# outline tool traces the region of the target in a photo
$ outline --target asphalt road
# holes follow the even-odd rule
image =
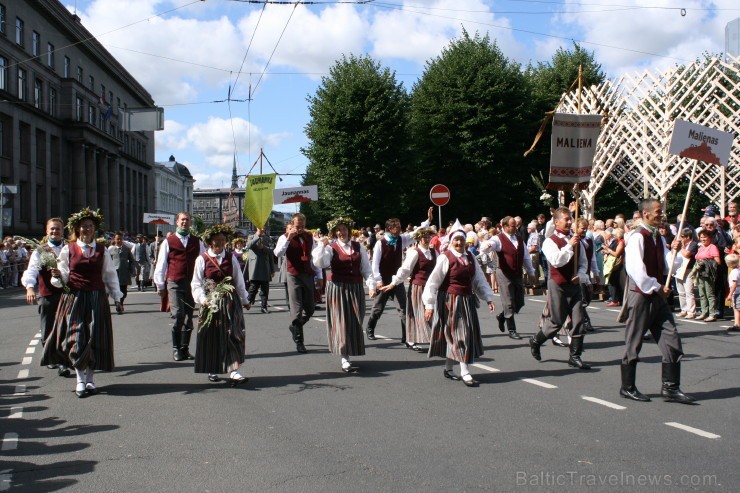
[[[341,372],[338,358],[328,354],[323,310],[306,326],[307,355],[296,354],[290,336],[282,286],[273,285],[271,314],[247,311],[247,359],[242,372],[251,379],[244,387],[233,388],[193,373],[192,362],[174,362],[171,357],[169,316],[158,312],[158,298],[151,292],[129,294],[126,314],[114,317],[116,370],[95,375],[100,394],[80,401],[73,392],[75,382],[41,366],[36,308],[26,305],[21,291],[0,293],[0,375],[1,415],[0,491],[212,491],[564,491],[737,491],[740,475],[737,465],[740,337],[726,334],[722,323],[679,322],[685,350],[682,389],[700,400],[694,407],[659,400],[660,355],[654,343],[644,345],[637,383],[641,391],[654,397],[652,403],[629,402],[618,395],[623,328],[615,323],[616,312],[597,302],[589,309],[596,332],[588,336],[583,358],[595,367],[589,372],[567,367],[567,349],[546,344],[539,363],[530,356],[526,339],[515,342],[499,332],[492,316],[481,309],[485,354],[472,371],[482,385],[475,389],[443,378],[443,362],[406,349],[399,344],[400,324],[390,303],[375,332],[387,338],[368,342],[367,355],[355,359],[362,371],[352,376]],[[517,322],[521,335],[531,335],[545,300],[530,296]]]

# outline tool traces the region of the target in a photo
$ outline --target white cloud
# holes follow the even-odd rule
[[[188,143],[209,159],[209,163],[218,167],[231,167],[235,148],[235,141],[238,154],[258,152],[260,148],[275,147],[289,134],[285,133],[263,134],[258,127],[241,118],[236,117],[231,120],[212,117],[206,122],[193,124],[187,131],[186,136]]]
[[[168,153],[174,150],[183,149],[187,147],[188,143],[183,134],[187,127],[179,122],[172,120],[165,120],[164,131],[155,132],[156,149],[166,149]]]

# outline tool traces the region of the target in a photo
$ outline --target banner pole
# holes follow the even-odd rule
[[[694,160],[688,189],[677,233],[676,235],[680,237],[682,231],[686,220],[686,216],[694,182],[698,162]],[[677,254],[676,250],[671,249],[671,260],[669,264],[669,269],[664,288],[668,288],[670,284],[670,279],[673,273],[675,259]]]

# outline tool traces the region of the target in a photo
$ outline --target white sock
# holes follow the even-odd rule
[[[445,370],[450,371],[452,371],[454,361],[451,359],[447,358],[445,362]]]
[[[235,370],[231,372],[230,377],[232,379],[238,379],[242,378],[242,375],[236,370]]]
[[[91,366],[86,369],[86,383],[94,386],[94,370]]]
[[[345,368],[351,366],[351,362],[346,358],[342,357],[341,359],[342,367]]]
[[[465,377],[470,375],[470,373],[468,364],[464,363],[465,362],[460,362],[460,369],[461,377]]]
[[[85,377],[84,370],[76,369],[75,368],[76,380],[77,380],[76,391],[81,391],[85,390]]]

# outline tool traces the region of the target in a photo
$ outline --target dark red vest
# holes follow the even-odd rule
[[[570,281],[575,275],[577,271],[575,267],[575,254],[566,265],[556,268],[550,263],[550,276],[557,284],[561,285],[572,282]],[[558,247],[560,250],[567,245],[569,238],[561,238],[555,234],[554,234],[549,237]]]
[[[350,284],[361,284],[363,280],[360,269],[361,261],[361,256],[360,243],[351,240],[351,254],[347,254],[343,247],[336,242],[331,244],[332,252],[332,257],[330,265],[331,271],[328,276],[328,280],[335,282]]]
[[[68,244],[69,254],[69,264],[70,272],[68,281],[68,285],[71,291],[97,291],[105,289],[102,274],[104,259],[104,255],[108,254],[105,248],[102,244],[96,244],[94,253],[88,258],[85,258],[81,248],[75,242]]]
[[[197,237],[190,235],[187,243],[187,247],[183,247],[182,241],[178,236],[173,234],[165,240],[168,242],[169,249],[167,261],[168,265],[167,279],[176,282],[184,280],[190,283],[192,280],[195,262],[200,253],[200,241]]]
[[[57,294],[61,294],[63,290],[62,288],[57,288],[50,283],[52,278],[50,270],[45,267],[41,264],[37,281],[38,281],[38,287],[40,296],[44,297],[48,297]]]
[[[647,275],[656,279],[661,286],[664,286],[666,278],[665,273],[665,251],[662,237],[658,234],[658,239],[654,241],[651,233],[645,227],[641,227],[636,231],[643,235],[643,259],[645,266]],[[635,285],[635,289],[639,292],[641,291]]]
[[[594,241],[588,237],[583,240],[585,243],[584,247],[585,251],[587,260],[587,273],[591,274],[592,268],[592,259],[594,252]]]
[[[385,238],[381,239],[381,257],[379,267],[381,277],[384,283],[388,283],[396,273],[401,266],[403,258],[402,255],[402,240],[399,236],[395,247],[389,246],[387,241]]]
[[[233,275],[233,264],[232,262],[233,254],[227,253],[222,260],[219,266],[216,259],[211,257],[205,252],[201,254],[205,261],[204,276],[206,279],[210,279],[218,283],[222,282],[225,277],[229,277]]]
[[[311,263],[311,254],[313,246],[313,238],[311,234],[305,231],[299,235],[296,235],[293,239],[289,240],[287,249],[285,255],[287,259],[287,272],[293,276],[297,276],[303,274],[307,274],[314,275],[314,270]],[[302,244],[299,238],[303,238],[304,242]]]
[[[475,273],[475,260],[470,252],[465,252],[468,263],[466,267],[462,262],[462,258],[458,259],[452,252],[448,250],[443,254],[447,256],[449,263],[449,270],[444,280],[440,286],[439,291],[447,292],[451,294],[468,296],[472,295],[472,284]]]
[[[420,248],[416,248],[418,259],[411,273],[411,284],[423,286],[425,285],[436,264],[437,254],[436,250],[432,248],[429,249],[432,259],[428,260]]]
[[[507,234],[501,233],[498,235],[501,246],[501,250],[497,252],[498,260],[498,267],[504,274],[508,278],[521,278],[523,265],[524,253],[524,243],[521,237],[517,234],[518,243],[516,249]]]

